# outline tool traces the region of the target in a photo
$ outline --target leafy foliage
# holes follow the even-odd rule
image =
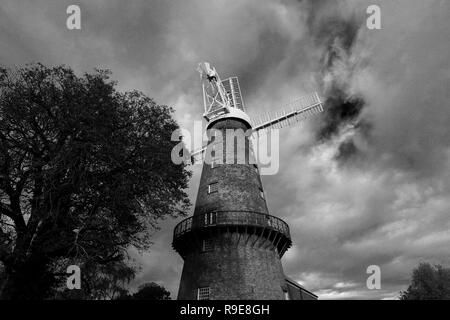
[[[62,283],[60,289],[56,291],[54,299],[78,299],[113,299],[128,293],[126,286],[133,278],[135,274],[135,269],[124,261],[122,262],[110,263],[103,265],[96,264],[95,262],[89,261],[83,264],[82,283],[80,290],[71,290],[67,289],[66,284]],[[64,273],[64,279],[66,276]]]
[[[133,294],[125,294],[119,297],[118,300],[170,300],[170,293],[163,287],[153,282],[149,283],[145,283],[139,287],[137,292]]]
[[[420,263],[418,267],[413,270],[411,283],[406,291],[401,291],[400,296],[400,300],[446,300],[450,299],[450,269],[437,265],[433,266],[428,263]]]
[[[126,260],[126,248],[133,246],[141,250],[149,247],[151,230],[157,228],[158,220],[167,216],[184,215],[190,203],[185,190],[190,174],[183,165],[174,165],[169,157],[175,142],[170,141],[171,133],[179,127],[172,118],[172,108],[157,105],[152,99],[137,91],[121,93],[116,90],[116,83],[110,80],[110,71],[96,70],[94,74],[75,75],[71,69],[63,66],[49,68],[38,63],[14,70],[0,69],[0,261],[4,263],[7,280],[0,294],[7,298],[46,298],[62,283],[57,275],[65,271],[66,264],[78,264],[93,275],[98,268],[103,270],[100,274],[116,269]],[[97,298],[93,283],[86,295],[91,298]]]

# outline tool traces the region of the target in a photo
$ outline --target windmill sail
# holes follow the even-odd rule
[[[231,77],[227,79],[222,81],[223,86],[230,100],[231,107],[237,108],[243,111],[245,111],[238,78],[236,77]]]
[[[205,158],[205,153],[207,146],[204,146],[200,148],[191,152],[190,151],[191,163],[194,164],[202,164]]]
[[[230,103],[230,99],[227,95],[226,91],[220,78],[214,67],[212,67],[208,62],[199,63],[197,70],[200,74],[202,81],[203,96],[204,106],[204,117],[209,121],[213,118],[225,113],[229,112]]]
[[[298,122],[323,111],[323,105],[317,93],[314,93],[300,98],[288,104],[281,110],[274,113],[263,114],[252,121],[253,132],[259,133],[270,130],[274,127],[278,129],[296,124]]]

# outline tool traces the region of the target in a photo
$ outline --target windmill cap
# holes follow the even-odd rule
[[[212,119],[211,120],[208,124],[208,129],[215,123],[218,121],[228,119],[236,119],[240,120],[244,122],[251,128],[251,121],[249,116],[243,111],[237,108],[231,107],[230,109],[229,107],[229,112],[216,117]]]

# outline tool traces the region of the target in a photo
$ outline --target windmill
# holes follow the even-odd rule
[[[208,62],[203,62],[198,65],[197,71],[201,74],[204,110],[203,117],[210,123],[219,119],[229,117],[234,117],[243,118],[251,124],[251,128],[254,138],[258,137],[261,133],[266,133],[273,129],[279,129],[297,124],[297,123],[323,111],[323,105],[317,93],[317,92],[296,99],[285,105],[277,111],[267,113],[251,118],[246,114],[240,87],[238,77],[230,77],[224,80],[221,80],[215,68],[211,66]],[[194,163],[204,161],[207,144],[199,149],[192,151],[191,154]]]
[[[178,299],[198,300],[215,299],[317,299],[317,296],[286,276],[285,276],[280,259],[292,244],[288,223],[269,213],[262,184],[258,165],[246,157],[244,162],[231,163],[227,161],[218,163],[204,161],[193,215],[179,222],[174,229],[172,246],[180,255],[184,261],[178,294]],[[215,130],[221,132],[229,130],[244,130],[256,135],[278,128],[292,125],[309,116],[323,111],[323,106],[317,93],[298,99],[274,114],[266,114],[251,120],[245,111],[238,78],[233,76],[222,81],[215,69],[208,63],[202,62],[198,68],[202,82],[204,109],[203,115],[208,123],[207,130]],[[234,149],[234,139],[232,148],[226,148],[228,136],[221,143],[223,154],[214,155],[215,159],[237,159],[239,153],[251,154],[252,148],[249,136],[245,135],[245,143]],[[205,159],[204,153],[211,145],[216,146],[217,142],[213,141],[193,154],[194,159]]]

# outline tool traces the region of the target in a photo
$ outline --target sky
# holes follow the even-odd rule
[[[172,106],[175,110],[174,116],[182,128],[192,129],[193,122],[200,120],[203,111],[200,82],[196,67],[198,62],[207,61],[214,65],[222,78],[238,75],[247,112],[251,117],[267,111],[275,111],[286,102],[316,90],[325,100],[325,112],[297,126],[280,131],[280,168],[276,175],[262,177],[270,213],[283,219],[290,225],[293,245],[282,259],[285,273],[317,294],[320,299],[394,299],[407,287],[412,269],[422,261],[450,266],[450,134],[450,2],[446,0],[399,0],[393,1],[335,0],[245,0],[228,1],[98,0],[83,1],[53,0],[0,0],[0,64],[9,67],[30,62],[41,62],[48,65],[66,64],[80,74],[98,68],[111,69],[121,91],[137,89],[154,98],[157,103]],[[141,269],[131,287],[150,281],[161,283],[176,297],[183,261],[171,247],[173,228],[180,219],[168,219],[161,222],[161,229],[153,234],[153,245],[147,253],[130,252]],[[66,8],[74,3],[81,8],[81,30],[68,30]],[[375,3],[381,8],[381,30],[368,30],[366,8]],[[368,290],[366,268],[375,264],[381,269],[381,290]],[[201,168],[195,165],[188,192],[194,204]]]

